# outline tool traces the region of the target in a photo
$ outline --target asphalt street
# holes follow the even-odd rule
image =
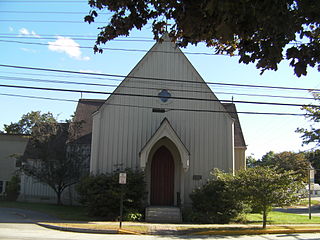
[[[120,235],[96,234],[76,233],[53,230],[41,227],[36,224],[37,221],[44,221],[49,220],[53,221],[57,219],[47,215],[31,211],[16,209],[0,208],[0,240],[41,240],[45,239],[52,240],[89,240],[98,240],[102,239],[107,240],[138,240],[161,239],[165,240],[170,239],[197,239],[201,240],[206,239],[255,240],[320,240],[320,234],[304,234],[274,235],[239,236],[185,236],[161,236],[139,235]]]

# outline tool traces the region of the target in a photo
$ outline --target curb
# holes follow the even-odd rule
[[[258,230],[217,230],[198,232],[194,232],[186,235],[252,235],[271,234],[284,234],[303,233],[319,233],[320,229],[319,228],[317,229],[268,229],[262,230],[264,229]]]
[[[110,230],[112,229],[106,230],[98,230],[92,229],[78,228],[62,227],[48,224],[40,223],[38,221],[37,225],[47,228],[55,230],[65,231],[70,232],[89,233],[94,233],[99,234],[97,233],[104,234],[117,234],[118,232],[118,230]]]
[[[13,212],[13,214],[19,216],[23,218],[27,218],[26,214],[23,213]]]
[[[144,233],[140,233],[128,230],[122,229],[118,229],[118,234],[125,234],[140,235],[147,235]]]
[[[320,227],[316,227],[304,228],[299,227],[288,229],[255,229],[249,230],[251,229],[245,230],[247,229],[241,230],[217,230],[199,231],[197,232],[194,228],[192,232],[181,231],[177,230],[175,235],[187,235],[191,236],[200,235],[250,235],[273,234],[283,234],[306,233],[320,233]],[[67,227],[57,226],[55,225],[38,222],[37,221],[37,225],[47,228],[55,230],[71,232],[85,233],[104,234],[118,234],[141,235],[155,235],[157,234],[144,233],[123,229],[97,229],[83,228]]]

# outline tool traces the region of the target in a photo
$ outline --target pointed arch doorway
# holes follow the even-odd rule
[[[185,174],[188,170],[189,166],[189,160],[190,156],[189,152],[177,134],[172,127],[166,117],[161,123],[159,127],[147,142],[141,150],[139,154],[140,160],[140,166],[143,171],[145,171],[146,177],[147,188],[148,196],[148,203],[150,206],[158,204],[164,204],[168,206],[172,206],[184,203],[184,180]],[[161,158],[153,162],[155,162],[162,163],[161,157],[162,155],[161,151],[168,152],[164,154],[170,153],[169,159],[172,159],[173,163],[173,174],[171,171],[170,175],[172,175],[174,180],[170,180],[173,191],[173,193],[165,193],[164,195],[173,196],[173,204],[172,199],[166,203],[157,203],[156,199],[157,197],[157,189],[162,189],[153,182],[154,186],[152,188],[152,164],[154,158]],[[159,150],[162,146],[167,150]],[[157,163],[153,167],[155,169],[157,169]],[[163,176],[165,176],[169,179],[167,174]],[[162,165],[160,168],[164,168]]]
[[[175,166],[173,157],[169,149],[164,146],[160,146],[156,151],[153,156],[151,164],[151,190],[150,201],[151,205],[164,206],[174,206],[174,183],[175,175],[174,177],[175,170]]]

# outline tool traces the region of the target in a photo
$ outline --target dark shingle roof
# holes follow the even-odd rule
[[[100,106],[102,106],[105,101],[106,100],[96,99],[80,99],[77,106],[74,119],[75,122],[82,122],[80,131],[79,131],[76,142],[78,143],[89,144],[91,143],[92,135],[92,114],[96,111],[97,111]]]
[[[240,123],[235,105],[236,104],[230,103],[222,103],[222,104],[226,110],[234,120],[234,146],[237,147],[246,147],[246,146],[243,134]]]

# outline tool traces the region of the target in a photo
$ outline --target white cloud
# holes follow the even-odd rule
[[[30,35],[29,29],[28,31],[26,28],[23,28],[19,30],[19,33],[22,35]]]
[[[25,36],[30,36],[40,38],[40,37],[39,35],[34,32],[36,31],[31,30],[33,31],[29,31],[29,30],[25,28],[23,28],[19,29],[19,31],[20,35]]]
[[[80,45],[72,39],[68,37],[64,37],[58,36],[56,41],[52,42],[48,42],[49,46],[48,45],[49,50],[57,52],[65,53],[71,58],[73,58],[79,60],[83,60],[87,61],[91,59],[90,58],[86,56],[82,56],[82,53],[80,49]]]
[[[13,32],[14,30],[14,28],[10,26],[9,29],[10,32]]]

